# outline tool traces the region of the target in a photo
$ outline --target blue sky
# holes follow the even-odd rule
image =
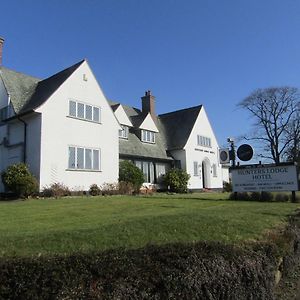
[[[203,104],[208,114],[220,145],[226,145],[226,138],[230,136],[237,137],[250,130],[252,122],[247,113],[236,108],[236,104],[256,89],[273,86],[300,86],[300,1],[284,0],[226,0],[163,0],[53,0],[49,1],[35,0],[2,0],[1,4],[0,35],[5,38],[3,65],[12,69],[42,78],[49,76],[77,62],[86,57],[107,98],[140,108],[140,98],[149,88],[156,97],[156,111],[162,113]]]

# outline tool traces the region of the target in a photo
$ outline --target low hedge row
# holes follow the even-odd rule
[[[124,251],[120,250],[86,255],[81,254],[64,257],[45,257],[2,259],[0,265],[0,299],[7,299],[255,299],[272,299],[274,268],[276,261],[273,248],[269,246],[263,246],[255,250],[248,250],[215,243],[198,243],[193,245],[183,245],[179,244],[160,247],[156,246],[151,246],[138,250]]]
[[[241,246],[226,245],[218,243],[201,242],[187,245],[179,244],[160,246],[148,246],[142,249],[125,251],[121,249],[91,254],[79,254],[68,256],[38,257],[24,258],[1,258],[0,263],[0,299],[273,299],[274,281],[276,271],[281,268],[289,269],[299,257],[299,217],[291,219],[290,226],[278,236],[273,235],[273,241]],[[282,265],[278,266],[279,257],[285,257]]]

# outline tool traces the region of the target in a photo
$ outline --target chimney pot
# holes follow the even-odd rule
[[[0,37],[0,67],[2,64],[2,55],[4,40],[4,38]]]

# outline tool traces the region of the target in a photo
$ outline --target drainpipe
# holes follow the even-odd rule
[[[17,117],[18,120],[23,123],[24,127],[24,135],[23,150],[23,162],[26,163],[26,155],[27,157],[26,153],[27,139],[27,123],[19,117]]]

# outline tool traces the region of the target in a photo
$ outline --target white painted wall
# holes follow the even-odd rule
[[[179,149],[181,150],[174,150],[170,151],[170,152],[172,156],[175,160],[179,160],[181,163],[181,168],[184,170],[186,170],[186,151],[183,149]]]
[[[138,127],[141,129],[147,130],[155,132],[159,132],[156,125],[155,124],[152,118],[150,113],[148,113],[141,125]]]
[[[207,188],[222,188],[223,184],[222,173],[222,169],[218,159],[218,155],[219,147],[215,136],[212,128],[208,119],[207,115],[203,106],[202,106],[189,138],[184,148],[186,152],[186,170],[191,176],[188,187],[191,189],[199,189],[203,188],[202,179],[202,162],[204,161],[210,169],[206,176],[209,177],[207,181],[208,185]],[[205,147],[197,145],[197,135],[200,135],[211,138],[211,147]],[[199,176],[194,176],[194,161],[197,161],[199,165]],[[217,177],[214,177],[212,171],[212,164],[216,164]]]
[[[85,61],[69,78],[37,111],[42,113],[41,130],[41,161],[40,184],[41,188],[55,182],[60,182],[72,189],[79,189],[88,190],[90,185],[94,183],[100,185],[106,182],[117,182],[118,178],[119,146],[118,133],[119,125],[104,95],[87,63]],[[101,148],[101,172],[68,170],[68,145],[80,146],[88,148]],[[68,117],[69,113],[69,99],[74,99],[89,104],[101,107],[101,124],[81,120]],[[88,81],[83,80],[84,74]]]
[[[119,105],[117,109],[116,109],[114,113],[116,117],[120,124],[125,125],[129,127],[133,127],[132,123],[131,122],[125,112],[123,107],[121,106],[123,105]]]

